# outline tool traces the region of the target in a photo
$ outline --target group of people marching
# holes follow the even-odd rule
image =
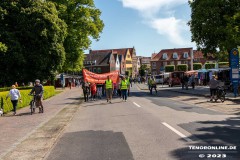
[[[114,95],[119,97],[123,99],[122,100],[126,102],[128,97],[130,93],[130,78],[128,77],[122,76],[121,79],[120,83],[114,83],[112,79],[108,75],[107,79],[104,84],[88,83],[87,81],[83,81],[82,83],[82,87],[84,96],[84,100],[85,102],[89,101],[89,98],[94,101],[96,100],[96,98],[102,99],[102,97],[106,95],[107,102],[112,103],[112,99]]]

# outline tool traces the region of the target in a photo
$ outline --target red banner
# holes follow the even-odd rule
[[[99,74],[94,73],[89,71],[85,69],[84,68],[82,72],[83,74],[84,80],[91,83],[101,84],[105,83],[106,79],[107,81],[107,76],[110,76],[110,78],[113,82],[114,83],[118,83],[119,81],[119,71],[114,71],[109,73]]]

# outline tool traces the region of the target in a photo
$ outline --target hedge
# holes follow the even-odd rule
[[[205,69],[211,69],[215,68],[215,65],[217,64],[213,63],[206,63],[205,65]]]
[[[175,66],[173,65],[166,65],[165,68],[165,72],[174,72],[175,68]]]
[[[25,90],[33,88],[32,86],[27,86],[23,87],[17,87],[18,90]],[[6,91],[10,91],[8,90],[12,89],[12,87],[3,87],[5,88],[0,88],[0,92]]]
[[[200,63],[193,63],[193,70],[197,70],[202,69],[202,64]]]
[[[188,68],[187,64],[181,64],[177,65],[177,70],[180,71],[187,71],[188,69]]]
[[[28,106],[31,100],[32,100],[32,96],[27,95],[30,93],[31,89],[27,89],[29,90],[20,90],[21,98],[22,99],[22,103],[18,103],[17,109],[22,108]],[[5,113],[9,112],[13,110],[12,104],[10,98],[10,96],[6,101],[6,96],[8,95],[9,91],[4,91],[6,92],[0,92],[0,101],[3,100],[3,104],[4,112]],[[42,98],[46,99],[51,97],[55,95],[55,90],[54,86],[44,86],[44,97]]]

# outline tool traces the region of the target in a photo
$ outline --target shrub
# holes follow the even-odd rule
[[[215,68],[215,65],[217,64],[213,63],[206,63],[205,65],[205,69],[210,69]]]
[[[20,90],[21,97],[22,99],[22,103],[18,103],[17,109],[18,108],[22,108],[28,106],[31,100],[32,100],[32,96],[27,95],[30,93],[31,89],[27,89],[29,90]],[[11,103],[10,96],[6,101],[6,97],[9,92],[10,91],[6,91],[4,92],[0,92],[0,101],[2,98],[3,102],[4,113],[6,113],[10,111],[12,111],[13,108]],[[52,86],[44,86],[44,99],[50,98],[51,97],[55,95],[55,88]]]
[[[177,65],[177,70],[180,71],[187,71],[188,69],[188,68],[187,64],[179,64],[181,65]]]
[[[200,63],[193,63],[193,70],[198,70],[202,68],[202,64]]]
[[[34,87],[27,86],[25,87],[17,87],[18,90],[25,90],[33,88]],[[3,87],[5,88],[0,88],[0,92],[6,91],[10,91],[8,90],[12,89],[12,87]]]
[[[174,72],[175,68],[175,66],[173,65],[166,65],[165,68],[165,72]]]

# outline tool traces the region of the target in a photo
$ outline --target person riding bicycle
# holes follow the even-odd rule
[[[39,113],[43,113],[44,111],[42,100],[43,100],[43,93],[44,91],[43,86],[44,85],[40,84],[40,80],[36,79],[35,81],[35,85],[32,89],[30,93],[31,94],[33,94],[34,92],[36,102],[36,106],[40,106],[39,109]]]

